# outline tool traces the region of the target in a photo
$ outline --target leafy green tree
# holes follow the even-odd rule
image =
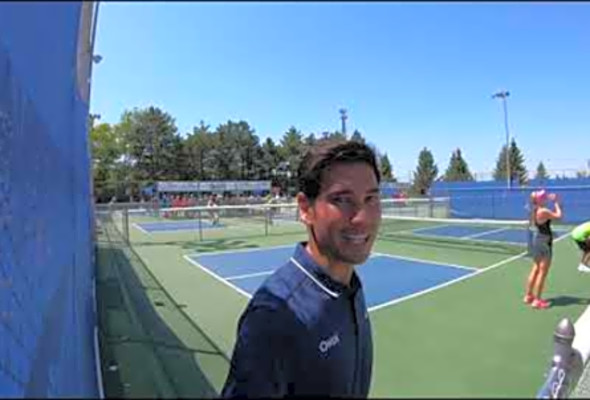
[[[112,126],[107,123],[103,123],[96,126],[91,127],[90,136],[93,171],[93,176],[95,180],[105,180],[108,175],[109,170],[112,169],[115,162],[121,155],[122,149],[115,132]]]
[[[202,120],[198,127],[193,127],[192,133],[188,134],[185,140],[186,150],[188,158],[187,168],[188,170],[189,179],[194,180],[207,180],[208,176],[210,176],[214,167],[213,164],[212,153],[213,133],[209,130],[210,126],[205,124]]]
[[[156,107],[151,106],[144,109],[135,109],[124,113],[119,124],[118,131],[123,135],[123,139],[126,143],[126,151],[137,177],[142,180],[153,182],[161,180],[174,179],[174,160],[178,146],[177,129],[173,118],[167,113]]]
[[[92,161],[92,172],[94,184],[94,196],[99,201],[108,201],[112,197],[117,195],[115,187],[116,186],[115,177],[115,171],[117,167],[117,161],[122,155],[122,147],[121,142],[118,138],[115,131],[112,126],[106,123],[103,123],[96,126],[91,126],[90,133],[90,138]]]
[[[216,129],[212,137],[212,164],[213,162],[212,175],[208,178],[216,180],[229,180],[238,179],[240,172],[240,162],[239,153],[237,147],[237,139],[231,120],[226,123],[219,125]]]
[[[240,121],[237,123],[230,122],[231,130],[234,136],[235,144],[237,151],[239,170],[239,179],[245,180],[252,179],[256,173],[255,168],[255,158],[258,153],[258,150],[260,146],[258,136],[255,135],[255,132],[246,121]]]

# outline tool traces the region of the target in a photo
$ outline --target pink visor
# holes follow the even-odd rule
[[[539,191],[534,191],[531,195],[532,200],[536,203],[537,203],[541,202],[547,198],[547,192],[544,190],[537,190]]]

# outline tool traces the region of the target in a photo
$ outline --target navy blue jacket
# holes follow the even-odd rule
[[[371,379],[373,350],[370,323],[360,280],[355,272],[348,287],[330,278],[313,260],[305,249],[305,243],[299,243],[292,258],[269,277],[256,292],[239,320],[238,335],[232,357],[229,373],[222,392],[222,397],[272,397],[317,395],[347,397],[367,397]]]

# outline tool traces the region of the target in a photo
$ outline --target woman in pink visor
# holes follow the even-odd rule
[[[547,275],[552,261],[552,255],[553,233],[551,227],[551,220],[562,218],[562,212],[557,194],[548,194],[544,189],[531,193],[531,224],[537,228],[534,238],[532,246],[533,265],[528,278],[524,300],[525,304],[531,304],[533,308],[540,309],[545,309],[551,306],[549,302],[541,298],[542,293]],[[551,210],[544,205],[548,199],[554,201],[554,210]]]

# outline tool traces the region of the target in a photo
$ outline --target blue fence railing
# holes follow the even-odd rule
[[[532,190],[545,189],[556,194],[560,197],[564,215],[560,222],[574,224],[590,220],[590,179],[584,179],[557,179],[540,181],[536,180],[530,181],[528,185],[507,189],[504,182],[436,182],[431,189],[431,196],[441,196],[450,198],[450,217],[465,218],[518,219],[528,219],[530,208],[529,197]]]
[[[82,4],[78,2],[20,4],[0,2],[0,397],[98,397],[93,337],[96,318],[94,309],[92,250],[92,219],[90,195],[90,165],[87,129],[88,104],[80,98],[76,80],[78,35]]]

